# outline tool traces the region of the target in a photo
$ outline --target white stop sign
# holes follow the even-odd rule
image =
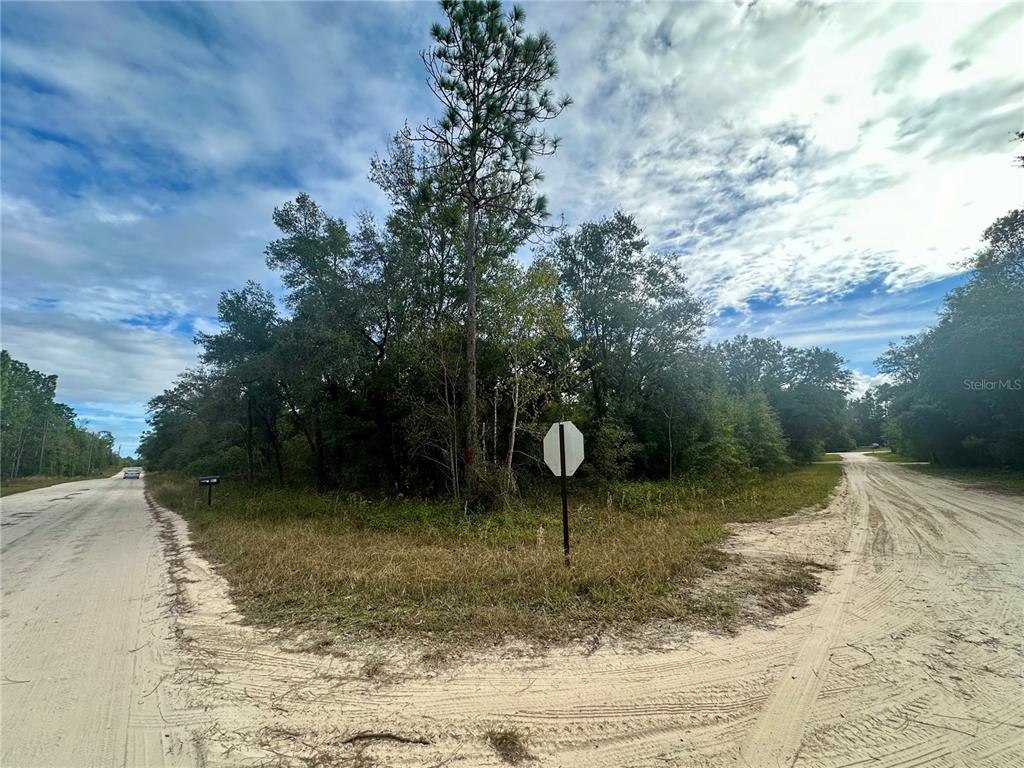
[[[567,476],[572,476],[584,459],[584,442],[582,432],[570,421],[553,423],[545,437],[543,443],[545,463],[556,476],[561,476],[560,450],[559,443],[559,427],[561,423],[564,432],[565,454],[565,472]]]

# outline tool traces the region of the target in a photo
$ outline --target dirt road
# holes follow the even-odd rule
[[[752,568],[783,555],[831,563],[823,588],[806,608],[728,637],[654,630],[641,643],[612,641],[535,656],[495,650],[437,666],[421,659],[421,649],[397,643],[352,643],[325,653],[310,653],[238,622],[221,577],[184,545],[175,574],[188,609],[171,619],[161,604],[169,590],[153,524],[145,516],[138,493],[109,481],[98,500],[65,519],[41,500],[65,495],[70,486],[44,491],[24,510],[51,521],[16,520],[16,507],[5,500],[3,749],[6,765],[46,765],[81,738],[96,758],[78,765],[139,765],[160,732],[171,758],[186,762],[202,755],[206,765],[503,766],[486,735],[487,731],[517,729],[539,765],[619,768],[647,766],[1024,766],[1024,497],[988,493],[852,454],[845,456],[847,477],[827,510],[739,528],[731,546]],[[185,545],[185,527],[174,515],[156,510],[166,530]],[[146,655],[126,664],[123,655],[147,642]],[[122,506],[116,523],[104,498]],[[158,692],[147,697],[140,675]],[[161,701],[156,716],[144,707]]]
[[[0,764],[6,767],[156,766],[196,763],[196,754],[189,735],[200,716],[180,708],[171,689],[160,684],[178,669],[172,622],[166,610],[167,570],[155,523],[145,506],[141,482],[116,478],[69,483],[10,496],[0,501],[0,582],[3,592],[0,616],[2,685],[0,692]]]

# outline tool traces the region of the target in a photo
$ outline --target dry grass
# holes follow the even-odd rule
[[[987,490],[1015,495],[1024,494],[1024,470],[975,467],[955,467],[943,465],[926,464],[909,467],[911,470],[956,481],[966,485],[973,486]]]
[[[519,765],[528,760],[534,759],[527,747],[525,736],[515,729],[508,730],[488,730],[485,735],[489,743],[502,761],[512,765]]]
[[[882,461],[898,463],[914,463],[920,461],[912,457],[891,452],[887,449],[875,451],[868,451],[864,453]]]
[[[738,478],[712,483],[628,483],[606,491],[575,494],[571,503],[572,569],[563,567],[559,501],[552,488],[503,512],[467,517],[457,504],[409,499],[372,501],[358,497],[269,488],[251,490],[230,482],[219,487],[210,510],[193,479],[164,474],[147,476],[155,498],[187,516],[197,548],[220,565],[242,612],[254,622],[313,631],[449,636],[486,641],[514,635],[544,641],[586,637],[603,628],[635,625],[657,619],[726,623],[732,619],[729,600],[693,600],[687,587],[725,560],[714,544],[728,535],[727,523],[769,519],[826,501],[842,472],[837,464],[802,467],[782,475]]]

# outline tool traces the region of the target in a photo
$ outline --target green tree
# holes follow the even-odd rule
[[[203,347],[201,361],[216,370],[226,391],[244,400],[244,416],[245,446],[249,481],[254,482],[256,473],[255,458],[256,447],[255,426],[259,422],[271,447],[279,483],[284,480],[278,424],[280,401],[276,372],[273,367],[273,353],[276,332],[281,323],[272,294],[250,280],[242,290],[223,292],[218,304],[218,317],[223,329],[217,334],[198,334],[195,342]]]
[[[827,447],[845,449],[850,447],[846,397],[852,388],[852,374],[845,368],[843,359],[831,350],[818,347],[803,349],[785,347],[777,340],[739,336],[718,346],[718,352],[729,389],[736,395],[742,396],[754,390],[762,391],[778,417],[792,456],[799,461],[812,461]]]
[[[506,15],[497,0],[442,0],[441,7],[448,24],[434,24],[431,30],[435,45],[423,54],[430,88],[444,110],[441,117],[420,127],[418,137],[434,147],[438,173],[429,179],[434,196],[454,195],[463,203],[466,220],[463,251],[465,274],[465,365],[466,491],[471,498],[474,493],[473,457],[480,454],[477,381],[478,256],[481,220],[503,223],[518,233],[534,232],[547,215],[545,199],[534,191],[542,174],[533,161],[556,150],[557,141],[538,126],[556,117],[570,102],[567,96],[556,101],[548,85],[558,72],[553,43],[546,34],[528,35],[524,27],[525,13],[516,6]]]
[[[883,439],[886,413],[886,394],[888,385],[882,385],[868,390],[860,397],[849,402],[849,409],[852,435],[857,445],[862,446],[869,445]]]
[[[651,250],[634,218],[620,211],[600,221],[584,223],[573,232],[557,236],[550,255],[559,272],[559,288],[589,390],[588,397],[593,419],[594,456],[603,457],[608,471],[629,466],[640,453],[636,435],[650,411],[648,402],[659,390],[665,395],[671,388],[666,385],[681,356],[694,353],[705,324],[706,306],[689,292],[674,257]],[[671,411],[671,396],[662,405]]]
[[[1024,466],[1024,317],[1019,310],[1024,304],[1024,210],[1012,210],[985,230],[984,245],[971,262],[971,279],[947,295],[936,326],[893,346],[875,363],[879,370],[890,375],[894,381],[887,419],[887,433],[898,441],[901,450],[918,458],[946,463]]]
[[[93,432],[78,422],[74,409],[55,401],[58,377],[31,369],[28,365],[11,357],[4,349],[0,354],[0,478],[8,480],[28,475],[48,473],[63,476],[87,474],[119,464],[120,460],[114,450],[114,438],[108,431]]]

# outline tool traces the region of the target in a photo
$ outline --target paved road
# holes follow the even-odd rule
[[[0,692],[0,763],[6,768],[173,765],[191,763],[194,754],[186,732],[197,716],[179,710],[161,685],[176,669],[170,622],[166,609],[167,574],[156,526],[143,499],[142,482],[117,478],[69,483],[10,496],[0,501],[0,576],[2,580],[2,686]]]

